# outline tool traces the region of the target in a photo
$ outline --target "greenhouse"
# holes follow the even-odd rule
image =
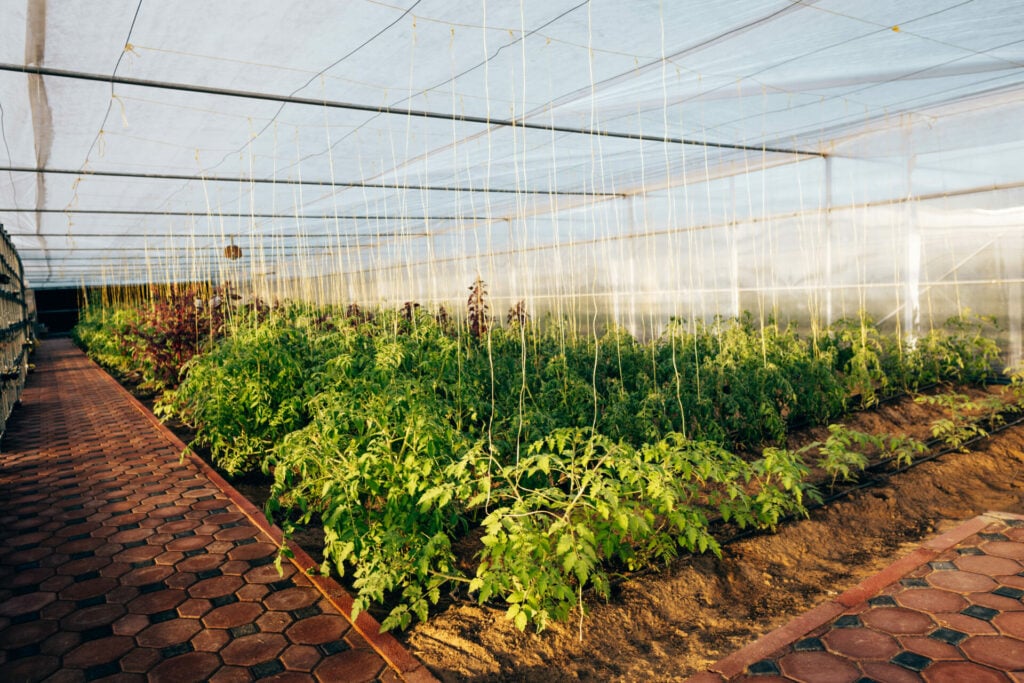
[[[0,0],[0,497],[0,668],[10,680],[558,680],[737,680],[762,674],[789,680],[1016,680],[1024,671],[1024,370],[1024,6],[1010,1],[648,0],[354,0],[344,3]]]

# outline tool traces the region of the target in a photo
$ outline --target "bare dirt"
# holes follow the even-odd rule
[[[775,534],[757,536],[727,545],[720,560],[712,556],[682,558],[660,572],[626,581],[609,604],[594,604],[582,623],[555,624],[540,634],[518,632],[501,610],[460,601],[399,637],[442,681],[681,681],[751,641],[884,568],[926,538],[951,528],[961,521],[990,510],[1024,513],[1024,425],[998,433],[965,454],[953,453],[885,479],[883,483],[811,512],[809,518],[782,526]],[[879,433],[909,433],[921,439],[930,436],[928,426],[939,412],[905,398],[853,416],[847,422],[852,428]],[[828,435],[821,428],[794,435],[795,445]]]

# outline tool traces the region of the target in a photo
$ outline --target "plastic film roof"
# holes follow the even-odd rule
[[[388,301],[458,299],[477,273],[490,281],[497,297],[597,301],[627,322],[653,309],[709,314],[797,302],[834,316],[877,304],[877,315],[921,316],[931,302],[969,304],[1019,307],[1024,176],[1024,3],[1005,0],[816,1],[400,0],[200,2],[0,0],[0,218],[20,250],[31,285],[42,288],[163,280],[338,277],[345,296]],[[243,248],[243,258],[225,264],[223,248],[233,242]]]

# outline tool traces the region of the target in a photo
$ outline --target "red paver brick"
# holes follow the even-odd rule
[[[1017,525],[1024,517],[990,515],[977,518],[928,544],[925,552],[914,552],[882,573],[890,578],[889,583],[873,577],[835,600],[850,607],[840,621],[813,619],[820,625],[806,628],[810,612],[716,664],[703,676],[709,681],[721,680],[715,673],[726,673],[724,680],[770,681],[777,676],[742,674],[742,668],[762,659],[773,661],[790,680],[838,680],[919,681],[971,681],[1024,680],[1024,603],[1010,592],[992,593],[999,586],[1024,588],[1021,575],[1004,573],[1021,565],[1015,559],[1021,551],[1004,540],[988,540],[976,532],[1024,540],[1024,534],[1010,535],[1024,527],[1006,527],[1006,519]],[[820,637],[821,645],[808,641],[796,650],[795,643],[804,636]],[[999,554],[977,555],[977,548],[994,546]],[[924,588],[910,580],[899,581],[899,577],[925,579]],[[956,542],[971,550],[957,553]],[[951,561],[958,570],[942,564]]]
[[[960,644],[961,650],[973,661],[990,666],[997,669],[1008,671],[1024,665],[1024,641],[1004,636],[979,636],[969,638]]]
[[[208,612],[213,609],[211,601],[204,599],[188,599],[177,608],[178,613],[181,617],[192,618],[199,618]]]
[[[214,542],[213,536],[196,535],[194,536],[188,536],[172,540],[165,545],[169,551],[182,552],[204,548]]]
[[[78,609],[62,619],[60,623],[62,628],[66,630],[79,631],[91,629],[106,624],[111,624],[125,614],[125,609],[123,605],[107,603],[89,606]]]
[[[115,622],[112,627],[114,634],[119,635],[133,636],[151,623],[150,622],[148,616],[140,614],[128,614]]]
[[[864,623],[872,628],[888,633],[899,634],[923,634],[933,629],[935,625],[931,618],[926,614],[912,610],[896,607],[880,607],[865,612],[860,616]]]
[[[858,660],[888,660],[902,649],[896,639],[886,634],[863,628],[845,628],[843,629],[834,629],[821,637],[830,651]]]
[[[934,638],[923,636],[904,636],[899,639],[904,648],[908,651],[919,654],[933,660],[962,660],[963,656],[955,646]]]
[[[295,572],[294,566],[288,565],[283,565],[281,572],[272,564],[268,564],[247,571],[243,576],[246,582],[251,583],[274,583],[286,578],[291,577]]]
[[[294,622],[292,616],[285,612],[275,611],[267,611],[255,622],[262,632],[281,632]]]
[[[939,662],[930,666],[922,673],[923,679],[929,683],[1011,683],[1011,679],[1007,675],[984,666],[969,662]]]
[[[960,594],[949,591],[934,589],[917,589],[913,590],[905,590],[896,594],[895,599],[900,605],[915,610],[931,612],[947,612],[958,611],[968,606],[968,601]]]
[[[287,644],[284,637],[279,634],[271,634],[258,633],[234,639],[220,651],[220,656],[226,664],[240,666],[252,666],[275,658],[284,648]]]
[[[987,555],[1021,561],[1024,561],[1024,528],[1014,530],[1022,533],[1018,534],[1019,539],[1017,542],[1005,541],[987,541],[980,546]]]
[[[195,556],[184,558],[175,565],[176,571],[189,572],[199,572],[221,567],[226,560],[225,555],[219,554],[204,554]]]
[[[240,577],[232,576],[219,576],[213,578],[202,580],[188,588],[189,595],[196,598],[214,598],[232,594],[244,584]]]
[[[200,651],[214,652],[218,651],[226,645],[231,639],[230,633],[226,630],[216,629],[205,629],[196,634],[192,639],[191,642],[195,650]]]
[[[293,645],[286,648],[284,652],[279,657],[286,668],[296,671],[309,672],[321,661],[322,657],[319,651],[315,647],[304,645]]]
[[[84,680],[88,667],[118,662],[121,672],[105,680],[251,680],[253,673],[244,667],[267,662],[288,647],[291,669],[269,677],[273,680],[310,679],[308,670],[323,664],[358,680],[368,670],[385,671],[384,659],[373,650],[325,661],[320,648],[290,644],[280,631],[295,626],[288,609],[273,609],[262,602],[271,599],[300,608],[315,603],[328,615],[348,608],[352,599],[329,579],[316,578],[334,602],[329,604],[294,567],[300,562],[303,571],[313,564],[299,548],[281,576],[271,564],[251,562],[273,557],[278,548],[266,539],[280,539],[280,530],[266,524],[263,515],[193,454],[178,462],[184,446],[146,410],[63,339],[42,343],[37,360],[39,367],[22,398],[28,406],[44,406],[53,419],[40,421],[41,411],[22,410],[8,426],[0,468],[7,462],[36,463],[0,503],[0,526],[13,535],[0,542],[0,630],[3,648],[39,645],[39,654],[7,661],[7,651],[0,650],[1,679],[24,670],[32,681],[54,674],[52,681]],[[407,682],[434,679],[365,613],[358,621],[377,649],[404,672]],[[309,595],[282,594],[280,581],[292,581]],[[37,564],[5,577],[6,566],[28,562]],[[348,637],[354,637],[348,619],[334,615]],[[316,637],[320,619],[303,627]],[[397,681],[398,673],[394,670],[382,680]]]
[[[1018,599],[999,595],[992,593],[974,593],[967,596],[967,598],[971,604],[996,609],[1000,611],[1024,611],[1024,604]]]
[[[262,602],[271,609],[280,609],[286,611],[308,606],[315,602],[319,596],[313,590],[306,588],[286,588],[285,590],[272,593]]]
[[[1001,614],[995,617],[991,623],[1003,633],[1009,635],[1014,636],[1019,639],[1024,640],[1024,612],[1011,612]]]
[[[174,572],[164,582],[168,588],[180,589],[184,590],[196,583],[199,579],[195,573],[187,572]]]
[[[15,649],[44,639],[58,630],[58,622],[54,620],[40,619],[12,625],[0,632],[0,641],[5,649]]]
[[[1014,560],[998,557],[983,555],[965,555],[953,561],[961,570],[987,576],[998,576],[1015,574],[1023,569],[1022,565]]]
[[[256,603],[248,602],[239,602],[219,607],[206,614],[202,619],[205,625],[212,628],[231,628],[254,622],[263,612],[262,606]]]
[[[958,631],[969,634],[987,634],[996,633],[995,627],[987,621],[975,618],[958,612],[959,613],[938,613],[933,615],[935,620],[939,625],[951,628]]]
[[[63,658],[63,665],[76,668],[87,668],[119,659],[136,646],[132,638],[121,636],[111,636],[83,643],[68,653]]]
[[[349,683],[361,683],[373,681],[381,671],[383,667],[380,660],[373,652],[365,650],[350,650],[326,658],[314,671],[317,680],[324,682],[345,681]]]
[[[268,594],[270,588],[265,584],[247,584],[236,591],[236,595],[240,600],[247,601],[258,601]]]
[[[135,638],[139,645],[158,649],[185,642],[191,639],[202,627],[199,621],[195,619],[179,618],[151,625],[138,633]]]
[[[0,604],[0,616],[16,616],[26,614],[37,611],[56,600],[57,594],[50,592],[34,592],[14,597],[7,600]]]
[[[232,560],[252,560],[267,557],[276,554],[277,548],[272,544],[265,542],[258,542],[252,544],[236,547],[230,550],[226,555]]]
[[[71,585],[75,581],[74,577],[67,575],[56,575],[58,576],[53,576],[40,583],[39,586],[41,592],[58,592]]]
[[[140,595],[128,604],[129,611],[134,613],[151,614],[175,608],[187,599],[185,591],[166,589]]]
[[[54,634],[41,643],[40,653],[46,655],[62,656],[78,646],[82,641],[81,634],[77,632],[61,631]]]
[[[246,683],[253,679],[248,669],[244,667],[229,667],[225,666],[217,669],[210,679],[210,683]]]
[[[865,675],[871,680],[888,683],[917,683],[921,680],[919,674],[905,668],[886,662],[863,662],[862,669]]]
[[[211,675],[218,667],[220,663],[214,654],[202,652],[191,652],[170,659],[166,659],[149,671],[148,675],[150,683],[197,683],[209,680]]]
[[[957,592],[964,593],[987,591],[994,589],[997,585],[994,580],[984,575],[966,571],[941,571],[931,573],[926,580],[935,587]]]
[[[140,586],[162,581],[175,572],[172,567],[161,565],[153,565],[134,569],[120,577],[120,583],[125,585]]]
[[[10,681],[41,681],[60,667],[60,658],[53,656],[38,655],[18,659],[4,665],[4,674]]]
[[[348,630],[348,622],[338,615],[323,614],[303,619],[295,623],[286,632],[288,637],[293,643],[313,645],[336,641]]]

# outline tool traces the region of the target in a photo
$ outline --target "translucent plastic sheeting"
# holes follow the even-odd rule
[[[671,314],[691,319],[745,311],[809,322],[867,311],[878,320],[915,329],[967,308],[1002,318],[1019,351],[1022,276],[1020,227],[1024,190],[1024,3],[1008,0],[627,2],[610,1],[354,0],[350,2],[222,2],[131,0],[94,3],[0,0],[0,217],[21,252],[30,283],[38,288],[228,278],[277,294],[390,305],[413,299],[461,307],[466,287],[480,274],[501,305],[525,298],[534,311],[619,321],[640,334],[654,334]],[[239,261],[224,261],[223,248],[233,242],[244,250]]]

